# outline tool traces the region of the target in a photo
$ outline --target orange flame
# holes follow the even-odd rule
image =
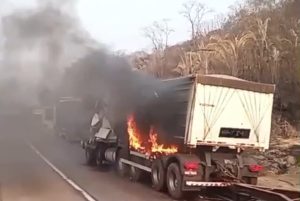
[[[176,153],[179,149],[175,146],[165,147],[165,145],[164,144],[160,144],[157,142],[158,134],[154,131],[153,127],[151,127],[149,135],[149,140],[147,141],[151,144],[149,148],[147,150],[146,148],[143,144],[140,136],[141,136],[137,128],[137,126],[133,115],[132,115],[128,118],[127,125],[127,130],[129,135],[129,139],[130,147],[138,151],[151,155],[152,153],[156,153],[169,154]]]
[[[154,130],[155,129],[151,128],[149,136],[150,137],[149,142],[151,142],[152,146],[151,147],[151,152],[155,152],[164,153],[168,154],[175,153],[179,150],[178,149],[176,146],[165,147],[164,144],[158,144],[157,139],[158,134],[154,132]]]
[[[139,133],[137,129],[136,122],[135,124],[134,117],[132,116],[130,116],[127,121],[127,131],[129,135],[129,141],[130,147],[131,147],[137,150],[141,149],[145,149],[142,145],[142,141],[141,141]]]

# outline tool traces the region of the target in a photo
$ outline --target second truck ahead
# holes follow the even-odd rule
[[[257,183],[258,172],[263,168],[250,158],[244,156],[245,151],[249,149],[255,149],[263,151],[269,148],[269,144],[273,101],[274,85],[257,83],[223,75],[209,75],[203,76],[199,75],[167,80],[163,82],[172,98],[165,98],[152,106],[158,109],[157,113],[150,111],[155,132],[152,127],[146,129],[149,134],[147,139],[143,138],[136,127],[139,126],[139,120],[144,118],[138,111],[116,127],[111,125],[104,108],[96,113],[91,124],[91,137],[87,140],[82,142],[82,146],[85,150],[87,162],[101,167],[106,163],[115,164],[120,175],[129,174],[132,180],[136,181],[140,179],[145,171],[151,174],[153,188],[158,191],[166,189],[172,198],[179,199],[188,194],[192,194],[203,188],[228,186],[235,182],[253,184]],[[162,108],[173,112],[166,115],[159,112]],[[165,145],[159,144],[161,134]],[[161,99],[160,94],[155,94],[156,98]]]

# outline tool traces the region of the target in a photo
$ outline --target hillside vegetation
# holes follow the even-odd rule
[[[172,31],[165,23],[160,26],[156,23],[151,29],[147,29],[147,36],[153,43],[153,52],[149,54],[142,52],[135,53],[133,57],[133,61],[136,68],[152,74],[159,78],[163,78],[181,76],[198,73],[203,74],[221,73],[236,76],[245,79],[260,82],[276,84],[275,109],[277,120],[280,121],[282,114],[293,125],[299,124],[300,116],[300,5],[300,0],[250,0],[244,1],[239,5],[232,9],[231,13],[225,18],[217,18],[210,27],[200,22],[208,10],[205,7],[201,2],[193,0],[182,6],[185,9],[182,17],[186,17],[188,23],[190,23],[192,32],[190,40],[174,46],[168,46],[167,40]]]

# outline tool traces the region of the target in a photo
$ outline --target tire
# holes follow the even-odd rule
[[[166,189],[166,174],[162,164],[161,160],[155,160],[152,165],[151,172],[152,187],[157,191],[165,191]]]
[[[96,164],[98,168],[103,168],[104,166],[105,157],[104,155],[105,149],[104,147],[100,145],[97,149],[96,152],[96,158],[95,156],[96,160],[95,159],[96,163]]]
[[[256,177],[243,177],[242,180],[247,184],[253,185],[257,185],[258,181],[258,178]]]
[[[168,166],[166,180],[168,192],[171,197],[177,200],[181,199],[184,197],[184,193],[181,188],[182,186],[182,182],[183,182],[181,173],[179,167],[180,166],[176,163],[172,163]]]
[[[130,166],[130,171],[129,169],[130,175],[130,180],[134,182],[140,181],[142,177],[142,172],[143,174],[142,170],[133,166]]]
[[[96,156],[95,151],[87,148],[85,148],[85,152],[86,164],[90,166],[94,166],[96,163]]]

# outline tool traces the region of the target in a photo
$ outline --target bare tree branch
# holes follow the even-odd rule
[[[188,1],[181,6],[183,6],[183,10],[180,13],[186,18],[189,23],[191,27],[192,40],[193,39],[195,39],[201,32],[201,24],[205,15],[212,11],[209,9],[203,4],[197,0],[190,0]]]
[[[161,51],[167,48],[168,46],[169,41],[169,37],[174,30],[171,28],[170,27],[168,23],[169,21],[168,19],[164,19],[160,22],[156,21],[151,24],[150,26],[143,28],[143,33],[146,38],[150,39],[151,42],[153,46],[153,49],[156,51],[160,50]]]

